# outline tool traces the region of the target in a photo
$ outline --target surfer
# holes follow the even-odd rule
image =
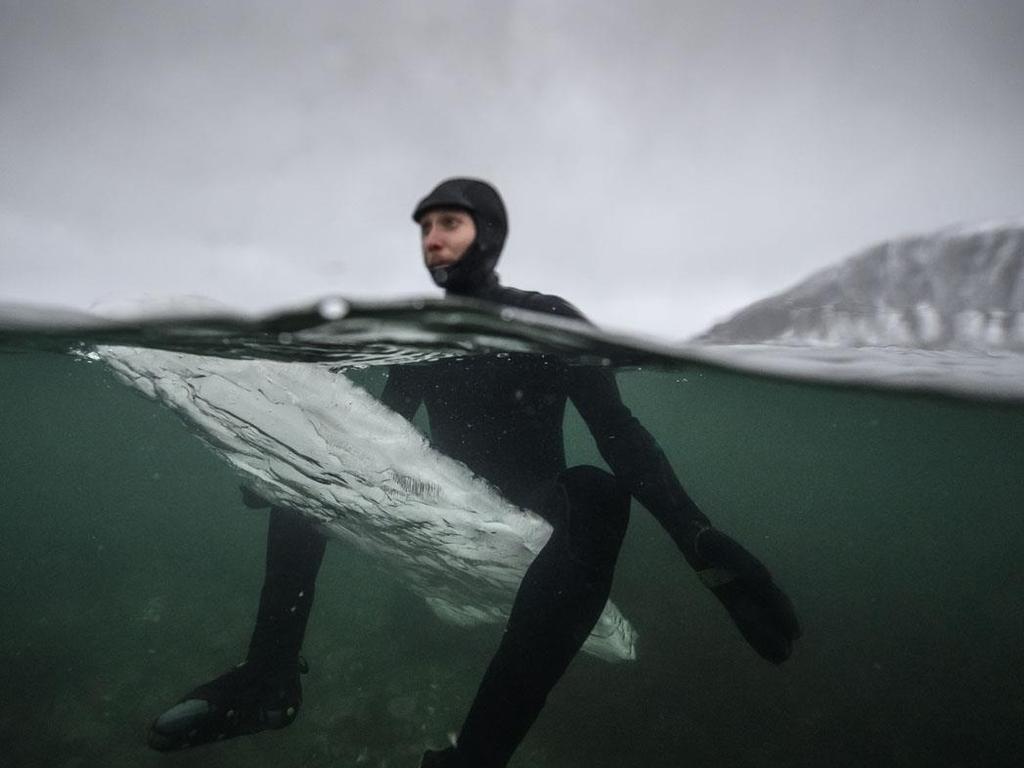
[[[749,645],[773,664],[787,660],[800,630],[792,605],[757,558],[713,525],[684,490],[661,448],[621,401],[613,373],[605,368],[566,364],[557,358],[536,354],[501,354],[452,359],[392,368],[380,400],[410,421],[422,404],[430,421],[431,444],[492,483],[509,501],[537,512],[553,526],[552,535],[526,572],[516,596],[502,640],[485,673],[454,746],[423,755],[424,768],[497,768],[505,766],[543,707],[548,695],[586,639],[607,600],[633,496],[657,518],[705,585],[723,605]],[[326,542],[323,535],[295,512],[271,508],[264,587],[245,663],[194,690],[153,722],[148,743],[157,750],[170,750],[290,724],[301,706],[300,651]],[[499,193],[484,181],[460,178],[444,181],[417,204],[412,217],[420,228],[423,260],[435,283],[448,294],[584,321],[580,311],[560,297],[502,286],[495,271],[507,234],[507,216]],[[583,418],[612,474],[592,466],[566,467],[562,429],[564,409],[570,400]],[[264,505],[260,498],[245,496],[250,506]]]

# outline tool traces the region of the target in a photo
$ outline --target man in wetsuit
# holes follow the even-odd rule
[[[613,374],[604,368],[567,365],[555,357],[533,354],[479,356],[392,368],[380,400],[410,420],[422,403],[430,420],[431,444],[491,482],[513,503],[536,511],[552,524],[553,534],[524,575],[497,653],[490,662],[454,747],[425,754],[422,765],[431,768],[499,768],[506,765],[542,708],[548,694],[586,639],[608,598],[617,556],[627,526],[631,495],[653,513],[756,651],[774,664],[786,660],[800,631],[792,606],[760,561],[714,527],[682,488],[662,450],[621,401]],[[265,580],[257,620],[245,663],[197,689],[153,722],[150,746],[166,751],[291,723],[300,705],[299,654],[325,544],[322,534],[292,511],[273,508],[270,519]],[[448,294],[581,320],[583,316],[563,298],[502,287],[494,270],[507,234],[507,217],[500,196],[492,186],[475,179],[451,179],[441,183],[415,207],[413,218],[420,226],[424,261],[434,280]],[[566,467],[562,428],[565,406],[570,399],[582,416],[614,475],[592,466]]]

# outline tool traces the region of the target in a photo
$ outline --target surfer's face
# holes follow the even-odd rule
[[[456,209],[437,209],[426,212],[420,219],[422,249],[425,265],[430,269],[452,265],[461,259],[476,237],[476,227],[473,219],[467,212]]]

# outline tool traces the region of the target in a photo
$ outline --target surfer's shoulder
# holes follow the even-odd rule
[[[533,291],[527,291],[502,286],[494,298],[499,303],[528,310],[589,322],[583,313],[570,302],[559,296]]]

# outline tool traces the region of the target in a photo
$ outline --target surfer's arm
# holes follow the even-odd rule
[[[387,381],[379,399],[382,404],[395,411],[408,420],[412,420],[422,401],[421,385],[415,371],[407,366],[396,365],[389,368]]]
[[[593,436],[599,451],[616,476],[655,517],[684,553],[689,549],[696,530],[709,525],[708,519],[684,489],[664,452],[650,433],[633,415],[623,401],[612,372],[606,368],[575,367],[570,370],[570,396]]]
[[[715,528],[685,491],[660,446],[623,403],[612,372],[606,369],[580,367],[571,370],[570,396],[594,437],[600,452],[615,474],[664,527],[701,580],[724,606],[745,639],[761,656],[774,663],[780,663],[790,656],[793,642],[802,633],[792,604],[760,561],[732,538]]]
[[[653,437],[632,414],[622,400],[613,374],[609,369],[585,366],[571,366],[569,370],[569,395],[592,433],[601,454],[616,476],[659,521],[681,548],[692,539],[695,528],[708,525],[708,520],[682,487],[666,456]],[[561,297],[537,293],[515,291],[514,305],[527,309],[592,324],[579,309]]]

